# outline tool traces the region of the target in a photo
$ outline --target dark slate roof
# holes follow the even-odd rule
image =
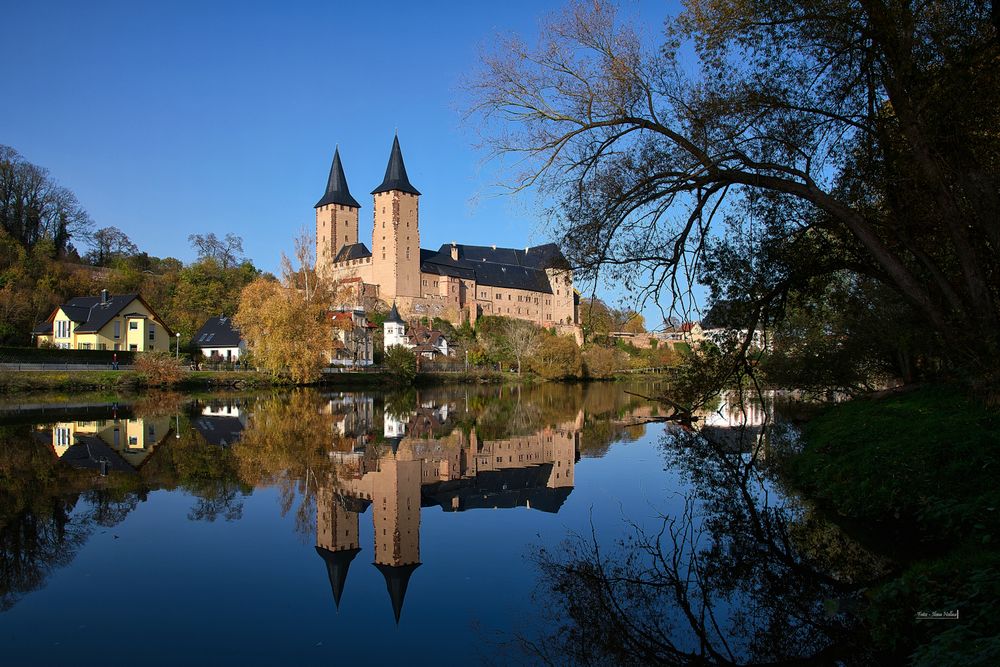
[[[390,597],[396,622],[398,626],[403,603],[409,580],[414,570],[421,564],[419,563],[397,566],[376,563],[376,567],[384,575],[388,592]]]
[[[472,509],[509,508],[529,506],[533,509],[549,513],[557,513],[572,491],[572,487],[551,488],[547,486],[553,471],[552,463],[539,465],[480,472],[476,477],[440,482],[424,485],[421,490],[423,506],[439,506],[446,511],[464,511]]]
[[[360,208],[360,204],[353,197],[350,192],[339,154],[339,146],[335,152],[328,179],[326,190],[324,195],[316,204],[314,208],[330,204],[337,204],[344,205],[356,208]]]
[[[106,463],[107,470],[128,473],[136,473],[135,469],[117,452],[96,436],[84,435],[76,435],[74,444],[69,447],[59,460],[75,468],[81,469],[100,470],[102,461]]]
[[[68,318],[77,323],[76,332],[81,333],[93,333],[97,332],[138,298],[150,312],[154,312],[138,293],[121,295],[109,296],[103,304],[100,296],[88,297],[75,297],[60,306]],[[167,329],[168,334],[172,334],[168,327]]]
[[[388,322],[401,324],[405,324],[405,323],[400,316],[395,302],[394,301],[389,313],[384,322]]]
[[[193,424],[195,428],[205,439],[208,443],[216,446],[227,447],[239,440],[244,426],[239,418],[228,416],[215,416],[201,415],[194,420]]]
[[[552,294],[552,288],[544,269],[551,268],[568,269],[569,265],[556,244],[551,243],[524,249],[503,248],[488,246],[457,245],[459,259],[455,260],[451,257],[451,244],[444,244],[437,252],[421,249],[421,272],[476,280],[480,284],[496,287],[528,290]]]
[[[52,321],[43,321],[35,326],[32,331],[33,334],[38,335],[53,335],[53,325]]]
[[[327,567],[328,575],[336,606],[338,610],[350,564],[361,550],[357,548],[346,550],[331,551],[319,546],[315,546],[316,551],[323,559]]]
[[[197,348],[214,347],[237,347],[242,339],[239,330],[232,324],[232,319],[224,316],[210,318],[192,337],[192,344]]]
[[[422,194],[417,189],[410,184],[406,171],[398,140],[398,135],[394,139],[388,164],[382,184],[372,191],[373,195],[378,193],[396,190],[416,195]]]
[[[335,257],[333,261],[336,262],[367,258],[373,255],[364,243],[356,243],[342,246]]]

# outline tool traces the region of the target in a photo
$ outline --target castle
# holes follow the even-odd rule
[[[336,149],[324,195],[316,204],[316,272],[343,285],[355,285],[357,301],[379,300],[387,305],[394,302],[404,316],[442,317],[456,324],[466,319],[473,325],[479,316],[498,315],[523,319],[579,337],[578,294],[574,288],[571,269],[555,243],[515,249],[449,243],[434,251],[420,248],[419,191],[409,182],[397,135],[393,143],[383,182],[373,190],[373,221],[371,249],[359,240],[359,214],[361,206],[350,193],[339,153]]]

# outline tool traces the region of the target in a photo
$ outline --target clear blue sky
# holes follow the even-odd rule
[[[352,194],[362,203],[361,238],[370,234],[371,199],[367,193],[381,182],[393,135],[397,128],[411,181],[421,192],[421,246],[434,247],[449,241],[519,247],[549,241],[535,197],[500,195],[494,185],[500,177],[476,144],[475,128],[462,124],[460,79],[475,71],[478,51],[498,32],[516,32],[532,39],[542,15],[561,7],[561,2],[512,0],[500,3],[394,2],[7,2],[4,11],[4,100],[0,108],[0,143],[10,145],[75,192],[98,226],[118,226],[149,254],[194,259],[186,237],[192,233],[240,234],[247,253],[260,268],[275,271],[298,228],[314,226],[313,204],[321,196],[335,145],[339,144]],[[649,32],[656,34],[668,6],[659,2],[630,5],[650,19]]]

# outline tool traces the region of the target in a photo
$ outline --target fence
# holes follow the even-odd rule
[[[70,350],[57,348],[11,347],[0,347],[0,364],[62,364],[79,365],[110,366],[116,354],[120,365],[130,364],[134,362],[135,353],[130,351],[98,350]]]
[[[107,370],[111,369],[111,362],[90,364],[68,363],[18,363],[0,362],[0,370],[29,371],[90,371]],[[135,367],[130,364],[119,364],[119,370],[131,370]]]

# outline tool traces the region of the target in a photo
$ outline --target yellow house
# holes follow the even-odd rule
[[[84,350],[169,351],[172,332],[139,294],[111,296],[103,289],[98,297],[76,297],[55,309],[46,320],[33,330],[37,346],[52,345],[58,348]]]

